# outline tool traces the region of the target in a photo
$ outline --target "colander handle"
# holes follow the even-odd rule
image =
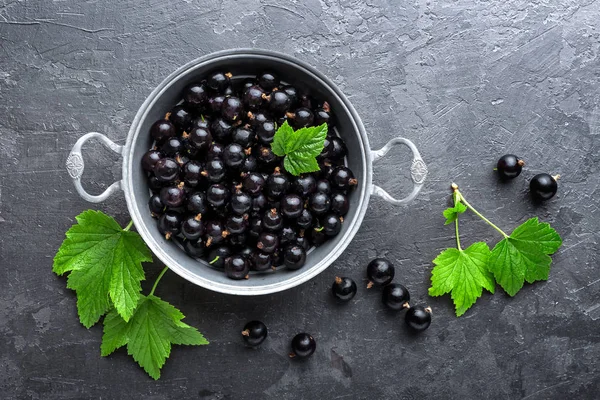
[[[79,195],[88,202],[97,203],[101,202],[105,200],[116,191],[121,188],[121,180],[115,182],[107,188],[104,192],[99,195],[92,195],[85,191],[81,183],[81,177],[84,171],[84,164],[81,149],[84,143],[93,138],[99,139],[105,146],[121,156],[123,151],[123,146],[117,144],[113,142],[104,135],[96,132],[91,132],[82,136],[74,145],[66,161],[66,167],[69,174],[73,180],[76,189]]]
[[[371,150],[372,163],[374,163],[383,158],[391,149],[394,145],[401,144],[406,145],[413,152],[413,159],[410,170],[411,178],[413,182],[413,190],[409,195],[402,199],[396,199],[379,186],[373,184],[371,191],[372,194],[380,197],[391,204],[398,205],[403,205],[408,203],[414,199],[422,188],[428,173],[427,167],[420,155],[419,151],[411,141],[404,138],[399,137],[392,139],[382,148],[378,150]]]

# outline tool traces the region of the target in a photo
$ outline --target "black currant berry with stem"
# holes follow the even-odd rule
[[[207,258],[208,263],[215,268],[222,269],[224,266],[225,260],[233,254],[232,250],[229,246],[225,245],[221,245],[213,248],[209,251]]]
[[[181,232],[184,237],[189,240],[192,241],[198,240],[204,233],[204,226],[201,220],[202,216],[200,213],[195,216],[191,216],[184,220],[181,227]]]
[[[211,245],[223,243],[229,234],[224,225],[220,221],[216,220],[211,220],[213,221],[208,221],[205,225],[205,242],[207,247],[211,246]]]
[[[191,146],[196,149],[200,151],[206,151],[210,149],[213,140],[211,132],[208,128],[204,128],[196,127],[189,132],[187,139]]]
[[[230,206],[232,210],[235,214],[242,215],[250,211],[252,206],[252,199],[250,195],[242,191],[238,190],[231,197]]]
[[[181,216],[178,212],[168,211],[163,214],[160,217],[157,225],[160,233],[165,236],[167,240],[176,235],[180,233],[182,220]]]
[[[171,182],[175,180],[179,175],[180,171],[180,167],[178,163],[174,159],[170,158],[163,158],[155,163],[154,170],[154,174],[159,181],[164,182]]]
[[[281,114],[286,112],[291,108],[292,100],[287,93],[283,91],[278,90],[273,92],[269,95],[263,95],[263,97],[268,103],[269,108],[271,112],[277,114]]]
[[[258,83],[261,88],[268,92],[270,92],[274,89],[278,87],[280,82],[279,78],[273,73],[271,72],[265,72],[258,76]]]
[[[261,173],[252,172],[245,175],[243,179],[242,184],[243,189],[253,196],[259,194],[263,189],[265,185],[265,181]]]
[[[312,244],[316,247],[318,247],[325,243],[328,239],[328,237],[324,232],[324,228],[321,226],[314,226],[310,229],[309,233],[310,231],[309,237]]]
[[[266,194],[269,198],[273,199],[277,199],[281,197],[285,193],[286,193],[289,187],[289,180],[287,176],[281,173],[280,169],[276,168],[274,172],[269,176],[266,182]]]
[[[240,168],[241,172],[253,172],[257,170],[258,168],[258,162],[256,158],[252,155],[247,155],[242,164]]]
[[[146,152],[142,158],[142,167],[145,171],[150,172],[152,172],[157,162],[163,158],[163,154],[160,151],[156,150],[148,150],[150,151]]]
[[[244,126],[235,128],[232,134],[231,141],[240,145],[244,148],[250,147],[254,144],[255,134],[249,125]]]
[[[229,232],[233,234],[244,233],[248,227],[248,213],[243,215],[230,215],[225,222],[225,226]]]
[[[247,260],[243,257],[239,255],[234,255],[225,259],[224,268],[226,275],[230,278],[236,280],[247,279],[249,271],[249,265]]]
[[[185,198],[184,184],[180,183],[179,185],[175,186],[170,186],[162,188],[160,192],[160,198],[162,202],[166,207],[171,208],[176,208],[181,206],[184,204]]]
[[[306,333],[300,333],[293,337],[291,344],[292,353],[290,353],[290,357],[306,358],[311,356],[315,352],[316,348],[316,342],[314,338],[310,334]]]
[[[340,190],[346,190],[351,187],[356,186],[358,182],[350,169],[344,166],[337,166],[332,172],[330,177],[330,181],[333,187]]]
[[[186,209],[194,215],[199,214],[203,214],[207,212],[207,204],[206,197],[205,193],[199,191],[195,191],[188,194],[187,198]]]
[[[178,105],[171,109],[169,117],[169,121],[172,122],[175,127],[181,131],[186,131],[190,127],[192,116],[188,109],[182,105]]]
[[[339,216],[344,216],[348,213],[349,209],[349,201],[347,196],[342,193],[336,193],[331,196],[331,206],[330,211]]]
[[[209,204],[210,204],[214,207],[222,207],[226,205],[229,201],[230,193],[228,189],[224,185],[220,184],[213,184],[209,186],[206,192],[206,198]]]
[[[543,174],[538,174],[533,177],[530,182],[530,193],[534,200],[539,201],[543,201],[548,200],[556,194],[558,186],[557,183],[557,179],[559,179],[559,175],[554,176],[554,177],[546,173],[541,173]]]
[[[258,238],[257,248],[262,251],[266,253],[274,253],[277,249],[279,244],[279,240],[277,235],[273,233],[269,232],[261,232]]]
[[[283,216],[279,213],[277,209],[273,208],[272,209],[265,211],[262,222],[262,227],[266,230],[274,232],[281,230],[283,226]]]
[[[369,263],[367,267],[367,276],[369,280],[367,287],[368,288],[372,287],[374,284],[382,286],[390,283],[393,279],[395,274],[395,270],[393,264],[388,260],[384,258],[376,258]]]
[[[229,142],[230,140],[233,129],[233,126],[227,121],[221,118],[217,118],[212,122],[211,129],[212,134],[214,139],[221,142]]]
[[[154,122],[150,129],[150,133],[152,137],[157,143],[161,143],[166,139],[177,135],[177,131],[175,127],[172,122],[166,119],[161,119],[155,122]]]
[[[226,88],[230,86],[230,79],[233,75],[230,73],[225,73],[218,71],[220,72],[215,72],[208,77],[207,82],[207,86],[211,89],[218,92],[223,92]]]
[[[332,237],[337,235],[341,231],[342,225],[342,218],[334,214],[327,214],[321,221],[323,228],[324,233],[328,236]]]
[[[333,122],[330,111],[326,110],[323,106],[322,108],[317,108],[314,113],[315,117],[314,124],[318,126],[324,123],[328,125],[332,125]]]
[[[272,255],[270,254],[259,251],[257,251],[252,254],[251,260],[254,271],[264,271],[272,269],[273,263]]]
[[[410,295],[408,290],[404,285],[392,283],[385,286],[382,291],[382,300],[385,305],[389,308],[393,310],[398,310],[405,309],[409,308]]]
[[[264,101],[262,96],[265,94],[263,89],[259,85],[254,85],[247,88],[244,92],[242,98],[243,103],[249,110],[254,111],[260,109]]]
[[[217,183],[223,181],[227,171],[225,164],[221,158],[212,158],[206,163],[205,170],[201,172],[202,176],[205,176],[209,181]]]
[[[310,126],[314,123],[314,115],[310,109],[305,107],[297,108],[294,112],[287,112],[286,115],[292,126],[297,129],[300,128]]]
[[[161,201],[160,195],[155,194],[150,197],[148,204],[150,210],[153,215],[154,216],[158,216],[162,214],[166,209],[166,205]]]
[[[262,112],[248,112],[247,115],[249,122],[251,126],[256,127],[261,124],[265,122],[270,120],[270,117],[266,114]]]
[[[244,114],[244,108],[242,102],[239,98],[231,96],[232,97],[226,97],[222,105],[221,114],[223,118],[229,121],[237,121],[241,119]]]
[[[510,154],[506,154],[500,158],[497,162],[497,168],[496,168],[500,178],[506,180],[512,179],[518,176],[521,172],[522,168],[525,164],[523,160],[514,155]]]
[[[190,240],[183,240],[179,239],[185,252],[190,256],[196,258],[201,258],[204,256],[206,247],[205,247],[204,243],[201,239],[192,241]]]
[[[176,137],[172,137],[167,139],[166,139],[160,148],[161,153],[167,156],[174,156],[179,153],[183,150],[184,146],[180,138]]]
[[[203,107],[207,105],[209,97],[209,93],[206,86],[202,83],[192,83],[185,87],[183,93],[183,98],[185,102],[191,107],[199,111],[203,109]]]
[[[318,192],[313,194],[310,198],[309,203],[310,210],[316,215],[320,216],[326,214],[329,210],[331,205],[330,198],[326,194],[321,192]]]
[[[244,327],[242,331],[242,337],[247,346],[256,347],[260,345],[268,336],[268,332],[267,328],[265,324],[259,321],[249,321]]]
[[[426,330],[430,326],[432,318],[432,311],[430,307],[425,307],[419,305],[410,307],[405,315],[405,321],[408,326],[413,330],[418,332]]]
[[[243,148],[240,144],[236,143],[231,143],[225,147],[223,154],[223,160],[226,166],[233,169],[238,169],[242,165],[246,155]]]
[[[256,153],[257,158],[262,167],[267,168],[272,166],[277,163],[279,158],[274,154],[269,146],[260,146]]]
[[[282,215],[286,218],[294,219],[300,216],[302,212],[303,208],[303,200],[299,195],[295,194],[287,194],[282,197],[280,208]]]
[[[357,286],[355,282],[351,278],[345,277],[336,277],[333,283],[332,288],[332,292],[334,297],[341,301],[348,301],[352,299],[356,295],[357,291]]]
[[[283,256],[284,265],[289,269],[296,270],[301,268],[305,264],[306,258],[306,253],[305,249],[301,246],[297,245],[291,245],[286,247],[284,251]]]
[[[296,222],[297,226],[302,229],[306,230],[312,227],[314,218],[313,217],[312,213],[307,209],[303,209],[298,217],[297,216]]]
[[[192,119],[190,130],[194,130],[192,129],[197,128],[209,129],[211,124],[211,121],[202,114],[199,114],[201,115],[197,117]]]
[[[277,126],[275,122],[268,120],[256,126],[256,135],[259,142],[264,145],[268,145],[272,143],[274,139],[275,134],[277,130]]]
[[[297,194],[302,197],[306,197],[313,193],[317,190],[317,185],[315,177],[312,175],[302,175],[295,178],[292,183],[293,191]]]
[[[200,182],[203,178],[201,174],[203,166],[198,162],[193,160],[186,163],[183,168],[183,176],[186,187],[196,187]]]

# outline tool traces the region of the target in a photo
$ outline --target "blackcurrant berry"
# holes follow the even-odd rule
[[[184,184],[181,184],[177,186],[171,186],[162,188],[160,194],[160,198],[163,204],[167,207],[171,208],[175,208],[179,207],[183,205],[185,200],[185,192],[183,188]]]
[[[189,132],[188,136],[188,140],[192,147],[200,151],[206,151],[210,149],[213,140],[211,132],[208,128],[204,128],[196,127]]]
[[[248,118],[251,126],[255,127],[265,122],[270,120],[269,116],[267,114],[260,112],[253,113],[248,111],[247,116]]]
[[[160,217],[157,225],[160,233],[164,235],[166,239],[170,239],[173,236],[179,234],[181,227],[182,219],[180,214],[172,211],[168,211],[163,214]]]
[[[295,194],[287,194],[282,197],[280,209],[282,214],[285,218],[296,218],[300,216],[302,212],[303,208],[303,200],[299,195]]]
[[[246,233],[242,233],[240,234],[232,234],[228,236],[230,244],[233,246],[238,247],[238,248],[245,245],[248,239],[248,235]]]
[[[331,189],[331,185],[329,181],[325,179],[322,179],[317,181],[316,186],[316,192],[320,192],[326,194],[326,195],[330,195],[332,191]]]
[[[273,263],[271,254],[266,253],[259,251],[253,253],[251,260],[254,270],[259,271],[264,271],[269,270],[273,267]]]
[[[340,231],[342,227],[342,221],[339,217],[334,214],[327,214],[322,220],[322,224],[324,233],[328,236],[332,237],[337,235]]]
[[[258,173],[252,172],[245,175],[242,184],[243,189],[252,195],[258,195],[263,189],[265,185],[265,181],[262,175]]]
[[[557,183],[558,175],[556,178],[546,173],[542,173],[534,176],[530,182],[530,192],[535,201],[543,201],[547,200],[551,198],[556,194],[557,190]]]
[[[203,167],[199,162],[195,161],[189,161],[184,165],[183,170],[183,176],[186,187],[197,187],[202,178],[201,172]]]
[[[251,237],[255,239],[258,239],[263,230],[262,225],[262,218],[260,217],[255,217],[250,220],[249,232],[248,232]]]
[[[264,92],[262,88],[258,86],[250,86],[244,91],[243,98],[243,102],[246,107],[250,110],[258,110],[262,105],[264,100],[263,98]]]
[[[328,125],[332,125],[332,119],[330,111],[323,107],[315,110],[314,115],[315,113],[315,119],[314,121],[316,126],[318,126],[324,123]]]
[[[508,154],[503,156],[498,160],[497,165],[497,171],[500,177],[501,178],[506,180],[515,178],[522,172],[522,168],[525,164],[523,160],[519,159],[516,155]]]
[[[395,310],[399,310],[409,308],[410,295],[408,290],[404,285],[392,283],[384,286],[382,293],[382,300],[385,305],[389,308]]]
[[[207,154],[207,158],[208,160],[216,158],[221,158],[224,150],[224,146],[222,144],[215,142],[213,142]]]
[[[229,142],[230,140],[233,129],[233,127],[230,123],[225,120],[221,118],[217,118],[212,122],[211,129],[212,134],[214,139],[221,142]]]
[[[288,85],[286,85],[282,87],[281,86],[280,91],[287,94],[290,99],[291,103],[292,106],[296,105],[296,104],[298,100],[298,95],[297,91],[295,87]]]
[[[339,216],[344,216],[348,213],[349,209],[349,204],[348,197],[341,193],[337,193],[331,196],[331,211]]]
[[[205,253],[205,247],[204,243],[201,239],[193,241],[187,240],[180,240],[180,241],[185,252],[190,256],[196,258],[202,258]]]
[[[265,208],[267,204],[267,200],[264,194],[260,193],[252,198],[252,206],[251,210],[256,213],[261,211]]]
[[[264,145],[268,145],[273,142],[275,134],[277,130],[276,123],[268,120],[256,126],[256,135],[260,143]]]
[[[261,232],[258,238],[257,248],[262,251],[266,253],[273,253],[277,249],[279,244],[279,240],[277,236],[270,232]]]
[[[310,210],[316,215],[322,215],[326,214],[329,210],[331,205],[329,196],[322,192],[318,192],[313,194],[310,198],[309,203]]]
[[[294,112],[287,112],[286,115],[292,126],[297,129],[300,128],[310,126],[313,124],[314,119],[314,115],[310,109],[304,107],[300,107]]]
[[[267,328],[265,324],[259,321],[249,321],[244,327],[242,331],[242,337],[246,345],[253,347],[259,346],[267,337],[268,333]]]
[[[389,260],[382,258],[376,258],[369,263],[367,267],[367,276],[369,280],[368,288],[372,287],[374,283],[375,284],[383,286],[389,284],[393,279],[395,274],[395,270],[393,265]]]
[[[348,301],[352,299],[356,294],[357,290],[357,286],[355,282],[351,278],[345,277],[336,277],[332,286],[332,292],[335,297],[339,300],[344,301]]]
[[[201,213],[199,214],[203,214],[207,212],[206,199],[205,193],[197,191],[191,193],[187,196],[187,200],[186,207],[188,211],[195,215]]]
[[[181,232],[184,237],[189,240],[192,241],[198,240],[204,233],[204,226],[201,220],[201,213],[195,216],[191,216],[185,220],[182,224],[181,228]]]
[[[306,236],[300,236],[296,238],[295,244],[300,246],[306,250],[304,251],[308,251],[309,250],[311,246],[310,242]]]
[[[358,181],[357,180],[350,169],[344,166],[337,166],[333,171],[330,178],[330,181],[333,187],[340,190],[346,190],[353,186],[357,185]]]
[[[310,232],[309,236],[310,240],[315,247],[318,247],[325,243],[329,238],[324,232],[324,228],[321,226],[313,226],[311,230],[308,232]]]
[[[226,172],[226,167],[224,162],[219,158],[213,158],[206,163],[206,168],[201,174],[206,177],[209,181],[214,182],[220,182],[224,179]]]
[[[166,139],[172,137],[176,136],[177,132],[175,127],[171,121],[164,119],[160,119],[153,124],[150,129],[151,137],[158,143],[160,143]]]
[[[425,307],[418,305],[409,308],[405,316],[405,321],[407,325],[415,331],[424,331],[430,326],[432,318],[432,311],[430,307]]]
[[[172,137],[165,140],[165,141],[160,148],[160,151],[167,156],[174,156],[182,151],[184,147],[182,142],[180,138],[176,137]]]
[[[239,251],[239,255],[243,256],[244,257],[248,260],[250,264],[250,268],[252,269],[252,264],[251,259],[255,252],[255,250],[253,247],[249,246],[245,246]]]
[[[243,116],[244,112],[243,105],[240,99],[236,97],[226,97],[222,105],[221,114],[226,120],[231,121],[237,121]]]
[[[220,114],[221,109],[223,104],[225,100],[225,96],[223,95],[217,95],[213,97],[211,97],[208,101],[208,107],[210,111],[211,112],[215,114]]]
[[[213,267],[220,269],[224,268],[225,260],[233,254],[233,253],[230,247],[225,245],[223,245],[212,248],[208,254],[207,260],[209,264]]]
[[[231,73],[215,72],[208,77],[207,82],[207,86],[213,90],[219,92],[223,92],[230,84],[230,79],[233,75]]]
[[[149,189],[154,193],[160,192],[163,186],[164,187],[166,183],[162,181],[160,181],[153,173],[153,175],[149,177],[147,182],[148,184]]]
[[[209,129],[212,122],[203,115],[200,115],[199,117],[192,119],[191,128],[192,131],[195,128]]]
[[[258,162],[256,158],[252,155],[247,155],[242,164],[240,168],[241,172],[253,172],[257,170],[258,166]]]
[[[285,193],[286,193],[289,187],[289,180],[286,175],[282,174],[279,170],[279,168],[276,168],[275,172],[271,174],[268,178],[266,182],[266,193],[269,198],[273,199],[277,199],[281,197]]]
[[[289,245],[285,250],[283,256],[284,261],[284,265],[289,269],[296,270],[301,268],[305,264],[306,258],[306,253],[305,249],[301,246],[297,245]]]
[[[159,160],[163,158],[163,156],[161,152],[156,150],[148,150],[150,151],[146,152],[142,158],[142,167],[145,171],[150,172],[154,171],[154,167]]]
[[[298,227],[305,230],[311,228],[313,224],[313,216],[311,212],[307,209],[302,209],[302,210],[300,214],[296,220],[296,225],[297,223]]]
[[[266,211],[263,216],[262,225],[264,229],[275,232],[280,230],[283,226],[283,217],[279,213],[277,209],[273,208],[273,209]]]
[[[153,215],[158,216],[162,214],[166,209],[165,205],[160,198],[160,195],[155,194],[150,197],[148,204],[150,210]]]
[[[235,280],[246,279],[248,278],[249,269],[249,265],[247,261],[244,257],[238,255],[234,255],[225,259],[224,269],[227,276],[230,278]]]
[[[230,193],[228,189],[224,185],[220,184],[213,184],[209,186],[206,192],[206,198],[209,204],[210,204],[214,207],[222,207],[226,205],[229,201]]]
[[[258,83],[261,88],[268,92],[272,91],[274,89],[278,86],[279,86],[279,78],[274,74],[270,72],[266,72],[258,76]]]
[[[207,222],[204,227],[205,231],[205,241],[207,247],[212,245],[217,244],[224,242],[227,237],[228,237],[229,233],[221,222],[216,220],[212,220]]]
[[[231,215],[227,218],[226,223],[226,230],[232,234],[240,234],[246,231],[248,227],[249,222],[248,221],[248,214],[242,215]]]
[[[223,160],[226,166],[233,169],[237,169],[242,165],[246,155],[244,152],[244,148],[240,145],[236,143],[232,143],[225,147],[223,155]]]
[[[290,108],[292,103],[292,99],[288,95],[286,92],[277,90],[278,91],[274,91],[269,95],[263,95],[263,98],[268,101],[269,108],[271,112],[277,114],[281,114],[287,112]]]
[[[241,191],[236,191],[231,197],[230,205],[233,212],[239,215],[242,215],[250,211],[252,206],[252,198],[248,194]]]
[[[188,109],[184,105],[175,106],[170,112],[169,120],[173,125],[181,131],[185,131],[189,129],[191,122],[192,116]]]
[[[236,128],[232,134],[232,142],[236,143],[240,145],[244,148],[250,147],[254,144],[255,134],[251,128],[247,125],[245,126]]]
[[[314,338],[310,334],[306,333],[298,333],[292,340],[291,344],[292,352],[289,357],[306,358],[310,356],[315,352],[316,348],[316,342]]]
[[[347,149],[345,144],[342,139],[336,136],[332,136],[330,140],[330,148],[326,158],[333,160],[340,160],[344,158],[347,154]]]
[[[184,88],[183,95],[184,101],[190,106],[197,110],[201,110],[208,102],[209,94],[205,85],[201,83],[192,83]]]
[[[303,175],[294,179],[292,186],[294,192],[302,197],[306,197],[311,194],[315,192],[317,188],[316,180],[315,180],[314,176],[310,175]]]

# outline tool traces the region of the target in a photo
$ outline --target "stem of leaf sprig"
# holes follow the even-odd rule
[[[459,215],[456,215],[455,224],[456,241],[458,250],[462,251],[459,234]],[[453,194],[454,206],[456,207],[459,202],[459,195],[458,197],[457,192],[458,186],[454,184],[453,182],[452,187],[454,190],[456,186],[456,189]]]
[[[508,238],[509,236],[497,226],[494,224],[479,212],[469,203],[458,189],[458,185],[453,182],[451,186],[454,192],[455,201],[455,205],[457,201],[458,201],[463,203],[466,207],[485,222],[492,227],[501,234],[504,238]],[[457,242],[458,240],[458,229],[457,231]],[[457,218],[456,223],[458,227],[458,220]]]
[[[133,225],[133,221],[131,220],[128,224],[123,230],[125,231],[129,231],[130,229]]]

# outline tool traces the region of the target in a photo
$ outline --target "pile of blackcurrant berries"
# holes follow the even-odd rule
[[[224,270],[228,277],[235,279],[247,278],[250,271],[267,271],[283,265],[290,269],[299,269],[305,264],[306,254],[311,247],[320,245],[340,232],[344,217],[349,209],[349,194],[358,181],[345,163],[347,149],[343,140],[334,133],[334,116],[327,101],[318,101],[294,86],[283,83],[275,74],[268,72],[250,79],[234,79],[230,73],[214,72],[198,82],[189,84],[182,92],[182,101],[151,126],[149,133],[154,140],[154,145],[142,158],[142,167],[147,173],[150,192],[149,207],[164,238],[176,240],[187,254]],[[290,175],[283,166],[283,159],[272,152],[271,146],[278,127],[286,121],[295,129],[325,124],[329,127],[323,150],[317,159],[321,171],[297,176]]]

